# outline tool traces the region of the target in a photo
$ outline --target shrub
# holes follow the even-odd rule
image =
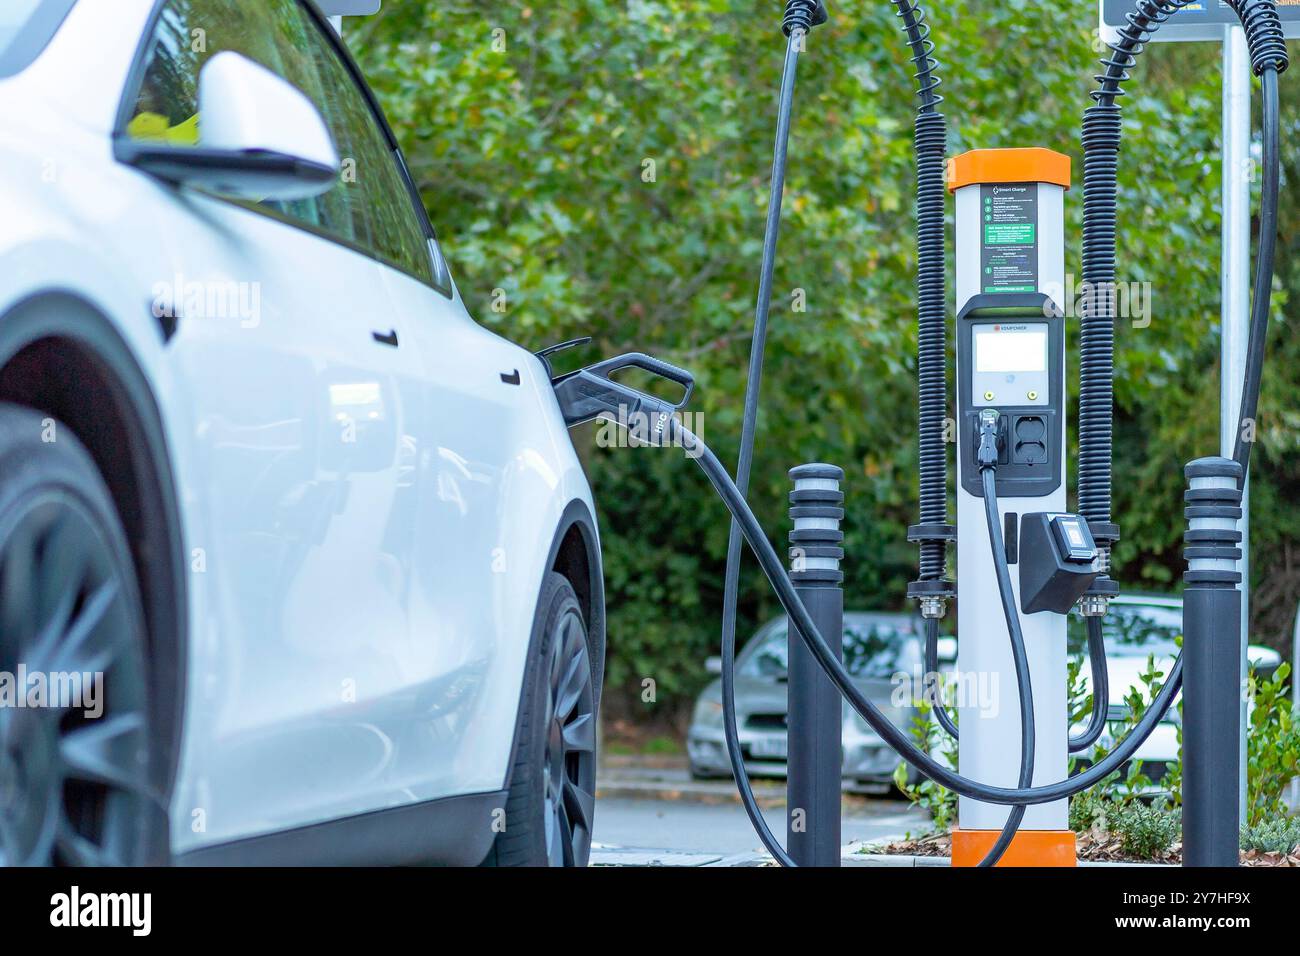
[[[1241,828],[1241,848],[1246,851],[1289,854],[1295,851],[1300,851],[1300,818],[1285,817],[1251,825],[1247,824]]]
[[[1181,818],[1178,812],[1170,810],[1159,804],[1147,805],[1140,802],[1134,802],[1119,807],[1108,819],[1109,829],[1120,837],[1121,848],[1125,855],[1135,859],[1148,860],[1157,859],[1169,851],[1181,836]]]
[[[913,785],[908,782],[910,766],[901,761],[894,774],[895,785],[911,801],[929,814],[935,831],[947,832],[957,820],[958,795],[925,777]],[[911,729],[914,742],[927,753],[939,756],[955,769],[957,757],[954,744],[932,717],[932,708],[926,700],[916,700],[913,705],[919,708]]]
[[[1095,828],[1106,829],[1109,817],[1116,805],[1112,800],[1106,798],[1101,787],[1095,787],[1072,796],[1069,803],[1068,825],[1071,830],[1077,833],[1083,833]]]
[[[1291,667],[1283,662],[1271,678],[1263,679],[1252,672],[1247,688],[1252,698],[1247,758],[1248,774],[1246,825],[1255,825],[1286,815],[1283,794],[1289,782],[1300,774],[1300,726],[1296,722],[1287,679]]]

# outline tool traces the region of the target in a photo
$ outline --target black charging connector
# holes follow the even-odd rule
[[[649,444],[662,444],[667,435],[669,421],[689,400],[694,390],[694,378],[689,372],[642,353],[628,353],[552,379],[552,383],[566,426],[571,427],[602,417],[612,418],[623,423],[640,419],[647,423],[645,434],[638,437]],[[625,369],[639,369],[683,387],[683,394],[679,401],[673,402],[656,397],[613,379],[614,374]]]
[[[1000,413],[996,409],[988,408],[980,412],[977,459],[981,471],[991,468],[995,470],[1006,441]]]

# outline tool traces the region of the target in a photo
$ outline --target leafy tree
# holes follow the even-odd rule
[[[596,341],[576,362],[639,347],[696,373],[703,436],[726,462],[735,459],[765,207],[781,56],[780,3],[727,0],[578,0],[563,4],[445,0],[401,0],[347,34],[395,125],[470,309],[483,324],[532,349],[586,333]],[[785,539],[787,468],[812,459],[841,463],[847,470],[847,600],[850,607],[901,607],[917,559],[904,534],[915,513],[914,254],[911,67],[889,2],[835,8],[831,23],[813,33],[802,64],[752,497],[775,541]],[[1181,573],[1183,462],[1216,451],[1219,196],[1217,47],[1171,43],[1147,51],[1126,96],[1121,195],[1120,279],[1150,284],[1151,322],[1118,326],[1116,508],[1125,536],[1116,553],[1119,577],[1130,587],[1172,589]],[[727,515],[697,471],[674,449],[600,448],[593,426],[575,436],[596,492],[605,551],[610,643],[607,698],[616,709],[636,710],[641,679],[656,679],[659,707],[679,708],[703,681],[702,659],[716,650]],[[1081,206],[1079,128],[1098,60],[1093,18],[1074,0],[956,0],[931,7],[954,153],[973,147],[1044,145],[1073,155],[1076,189],[1069,197],[1069,271],[1078,272]],[[1255,558],[1257,638],[1283,646],[1300,585],[1291,538],[1300,518],[1300,467],[1296,462],[1300,344],[1285,334],[1287,291],[1300,280],[1290,253],[1296,243],[1297,196],[1286,190],[1276,315],[1255,466]],[[752,561],[742,581],[742,636],[777,609]],[[1288,132],[1298,125],[1291,98],[1283,97]],[[1289,182],[1300,157],[1288,146]]]

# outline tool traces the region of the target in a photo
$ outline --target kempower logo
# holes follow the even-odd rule
[[[57,893],[51,897],[50,925],[54,927],[130,928],[134,936],[149,936],[151,931],[151,893],[82,893],[77,885],[73,885],[68,893]]]
[[[996,324],[991,327],[994,332],[1004,332],[1027,331],[1029,326],[1025,325],[1014,325]]]

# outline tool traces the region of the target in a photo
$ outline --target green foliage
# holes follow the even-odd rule
[[[1118,794],[1095,787],[1071,798],[1068,819],[1070,829],[1079,834],[1091,832],[1105,836],[1109,834],[1119,838],[1119,848],[1126,858],[1141,860],[1156,859],[1168,852],[1181,835],[1181,814],[1161,800],[1149,804],[1139,800],[1124,801]]]
[[[929,815],[934,832],[947,832],[957,820],[958,795],[923,776],[914,783],[910,783],[911,767],[901,761],[894,773],[894,785],[913,803]],[[918,710],[912,721],[911,734],[918,747],[928,754],[938,754],[951,767],[956,768],[956,745],[932,717],[932,707],[925,699],[917,699],[912,704]]]
[[[1269,678],[1252,672],[1248,682],[1250,730],[1248,734],[1247,825],[1254,826],[1284,817],[1288,811],[1283,797],[1290,782],[1300,776],[1300,727],[1295,718],[1289,682],[1291,667],[1284,662]],[[1151,782],[1142,771],[1140,760],[1131,762],[1126,778],[1115,774],[1092,789],[1072,799],[1071,826],[1075,829],[1088,829],[1100,803],[1129,804],[1150,790]],[[1126,699],[1130,711],[1122,727],[1111,726],[1115,738],[1124,737],[1141,718],[1150,700],[1159,692],[1163,675],[1149,658],[1146,671],[1140,674],[1145,690],[1131,689]],[[1162,791],[1161,802],[1176,807],[1182,803],[1182,758],[1169,763],[1157,789]],[[1070,662],[1070,709],[1076,720],[1086,715],[1081,684],[1077,677],[1082,659]],[[1099,746],[1092,757],[1099,760],[1107,752]],[[1179,721],[1177,738],[1181,754],[1182,728]],[[1076,814],[1082,826],[1075,826]],[[1176,708],[1182,712],[1181,698]]]
[[[597,341],[570,363],[639,347],[693,370],[703,434],[724,461],[734,460],[765,211],[782,47],[778,6],[720,0],[579,0],[563,4],[484,0],[405,0],[349,27],[349,37],[393,122],[471,312],[487,326],[531,349],[587,333]],[[813,459],[845,466],[848,607],[900,607],[917,559],[904,534],[916,511],[913,161],[911,143],[913,85],[898,22],[884,0],[838,11],[812,35],[802,65],[752,493],[758,515],[775,540],[784,539],[788,467]],[[1118,323],[1116,513],[1125,533],[1115,556],[1125,584],[1169,588],[1181,569],[1181,463],[1217,448],[1218,180],[1218,71],[1212,44],[1160,44],[1146,51],[1124,104],[1126,138],[1121,166],[1120,280],[1151,283],[1151,323]],[[641,679],[656,679],[659,707],[682,708],[705,681],[702,659],[716,651],[727,516],[695,469],[673,450],[596,448],[590,430],[575,435],[599,504],[608,596],[610,651],[606,701],[637,711]],[[1077,272],[1081,207],[1079,125],[1097,63],[1090,18],[1075,0],[955,0],[930,7],[950,120],[950,150],[1039,144],[1070,153],[1077,163],[1069,208],[1070,271]],[[1252,604],[1270,636],[1285,634],[1300,583],[1284,556],[1289,530],[1300,525],[1300,336],[1284,334],[1287,290],[1300,282],[1296,190],[1286,190],[1274,353],[1266,376],[1253,478],[1255,574],[1273,588]],[[777,610],[752,561],[742,579],[741,636]],[[1300,181],[1296,155],[1288,154],[1288,181]],[[1296,105],[1286,101],[1285,124],[1297,125]]]
[[[1241,828],[1241,850],[1287,854],[1300,851],[1300,819],[1292,816],[1259,822],[1253,825],[1246,825]]]
[[[1181,835],[1181,821],[1179,812],[1169,810],[1160,804],[1148,805],[1138,801],[1121,807],[1112,814],[1108,821],[1108,828],[1120,837],[1122,851],[1128,857],[1140,860],[1156,859],[1169,851]]]
[[[1270,679],[1264,679],[1253,673],[1249,680],[1249,691],[1252,701],[1250,712],[1250,731],[1247,738],[1248,783],[1247,792],[1247,824],[1256,825],[1283,816],[1286,811],[1282,796],[1290,781],[1300,775],[1300,725],[1296,722],[1287,678],[1290,673],[1290,666],[1284,662]]]
[[[1130,687],[1124,696],[1125,710],[1124,721],[1111,721],[1108,729],[1112,740],[1121,740],[1135,727],[1163,685],[1164,672],[1155,666],[1154,657],[1148,656],[1146,668],[1138,674],[1141,687]],[[1130,760],[1123,775],[1117,771],[1085,793],[1121,805],[1127,805],[1152,792],[1152,781],[1144,771],[1142,760]],[[1091,694],[1084,694],[1080,674],[1083,660],[1080,656],[1070,662],[1068,668],[1069,682],[1067,696],[1072,721],[1088,718],[1091,707]],[[1164,800],[1176,806],[1181,800],[1181,773],[1175,762],[1167,767],[1167,776],[1161,780],[1161,789],[1170,789]],[[1096,763],[1107,755],[1111,748],[1097,744],[1090,755],[1090,763]],[[1071,759],[1071,773],[1074,769],[1075,759]],[[1080,794],[1073,799],[1077,802],[1085,794]]]
[[[1179,836],[1179,815],[1168,807],[1180,801],[1181,774],[1178,760],[1170,764],[1158,788],[1163,791],[1150,806],[1146,801],[1152,792],[1152,782],[1145,772],[1141,761],[1131,760],[1124,774],[1116,772],[1095,786],[1072,797],[1069,804],[1068,826],[1077,833],[1108,831],[1120,837],[1122,852],[1135,859],[1153,859],[1166,851]],[[1121,739],[1133,729],[1161,688],[1164,673],[1155,666],[1154,658],[1149,657],[1145,670],[1139,674],[1141,688],[1130,688],[1125,696],[1127,712],[1124,722],[1112,722],[1108,730],[1113,739]],[[1068,702],[1072,721],[1087,720],[1091,709],[1091,694],[1085,694],[1080,676],[1084,659],[1080,655],[1069,662]],[[1092,763],[1101,760],[1110,750],[1099,744],[1091,754]],[[1070,760],[1073,774],[1075,761]]]
[[[1076,833],[1083,833],[1095,829],[1106,830],[1108,815],[1120,805],[1107,797],[1103,787],[1095,787],[1070,797],[1068,813],[1068,827]]]

